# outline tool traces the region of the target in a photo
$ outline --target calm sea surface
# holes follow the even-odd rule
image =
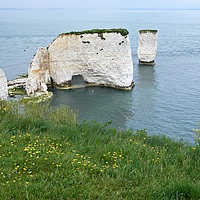
[[[95,120],[101,122],[113,120],[113,126],[124,128],[131,128],[135,130],[146,129],[149,134],[163,134],[178,139],[182,138],[186,141],[193,143],[192,128],[198,129],[200,120],[200,11],[125,11],[121,10],[109,11],[101,11],[95,10],[83,11],[61,10],[0,10],[0,67],[5,71],[6,75],[9,80],[13,79],[19,74],[27,73],[29,64],[38,47],[46,46],[60,33],[65,32],[91,29],[96,28],[125,28],[129,30],[131,43],[133,61],[134,65],[134,81],[136,85],[132,91],[128,92],[107,88],[93,87],[70,90],[53,90],[54,96],[53,95],[52,105],[66,104],[75,109],[79,109],[79,120]],[[158,47],[156,59],[156,65],[152,67],[138,66],[137,51],[138,29],[158,29]]]

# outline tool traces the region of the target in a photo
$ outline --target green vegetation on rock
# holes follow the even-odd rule
[[[20,74],[22,75],[18,75],[17,78],[17,79],[28,78],[28,74]]]
[[[131,129],[126,131],[118,130],[109,126],[112,122],[108,122],[104,124],[95,122],[85,122],[81,124],[76,122],[77,112],[70,109],[66,106],[62,106],[59,108],[51,108],[48,101],[44,103],[34,104],[24,100],[20,102],[0,102],[0,199],[8,200],[11,199],[114,199],[129,199],[133,200],[154,199],[200,199],[200,130],[195,130],[196,140],[196,146],[187,145],[180,141],[175,141],[164,136],[148,136],[145,130],[135,132]]]
[[[154,66],[155,65],[155,61],[154,60],[150,62],[139,61],[139,65],[143,65]]]
[[[8,90],[8,93],[10,97],[14,97],[15,95],[19,95],[23,96],[27,94],[26,89],[22,86],[19,86],[11,88]]]
[[[155,30],[148,29],[144,30],[139,30],[140,35],[142,33],[152,32],[150,33],[157,33],[159,31]]]
[[[96,33],[100,34],[107,33],[119,33],[123,36],[125,36],[129,34],[129,33],[126,29],[122,29],[121,28],[117,29],[95,29],[82,31],[78,32],[74,31],[66,33],[62,33],[58,36],[68,35],[72,35],[73,34],[77,35],[88,34],[92,34]]]

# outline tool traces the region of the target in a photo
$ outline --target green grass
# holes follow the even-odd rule
[[[117,130],[109,127],[110,122],[105,124],[94,122],[85,122],[81,124],[76,123],[77,112],[74,111],[65,106],[58,108],[50,108],[49,102],[36,104],[24,102],[18,103],[17,102],[9,103],[2,102],[0,112],[0,199],[115,199],[200,199],[200,149],[198,144],[199,130],[195,130],[197,142],[195,148],[180,141],[174,141],[164,136],[148,136],[145,130],[134,132],[132,130],[124,131]]]
[[[157,33],[159,31],[156,30],[147,29],[143,30],[139,30],[140,35],[142,33],[152,32],[150,33]]]
[[[121,28],[117,29],[95,29],[82,31],[78,32],[72,31],[73,32],[63,33],[58,36],[68,35],[75,34],[75,35],[90,34],[99,33],[97,34],[110,33],[118,33],[122,35],[123,36],[125,36],[129,34],[129,33],[126,29],[122,29]]]

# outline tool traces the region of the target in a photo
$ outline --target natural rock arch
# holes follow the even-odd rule
[[[81,86],[79,85],[85,86],[86,84],[82,75],[73,75],[71,81],[71,86]]]
[[[27,87],[27,91],[28,95],[40,91],[47,91],[46,85],[52,85],[51,80],[52,78],[54,87],[70,87],[70,81],[74,75],[81,75],[83,78],[87,86],[93,85],[113,87],[118,89],[131,90],[134,85],[133,80],[133,66],[131,53],[130,42],[128,35],[128,31],[124,29],[112,29],[108,30],[95,30],[62,34],[57,37],[47,48],[39,48],[32,61],[29,68]]]

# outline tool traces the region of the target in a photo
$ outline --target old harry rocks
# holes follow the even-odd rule
[[[155,59],[157,48],[157,30],[141,30],[139,31],[138,40],[138,48],[137,52],[138,56],[139,64],[150,65],[155,65]]]
[[[84,82],[88,85],[106,86],[121,89],[129,90],[134,86],[133,79],[133,67],[130,44],[128,33],[125,29],[112,29],[108,30],[95,30],[79,32],[73,32],[59,35],[48,47],[38,49],[30,64],[28,73],[27,90],[28,95],[38,92],[46,92],[48,85],[59,87],[69,87],[73,76],[80,75],[83,77]]]

